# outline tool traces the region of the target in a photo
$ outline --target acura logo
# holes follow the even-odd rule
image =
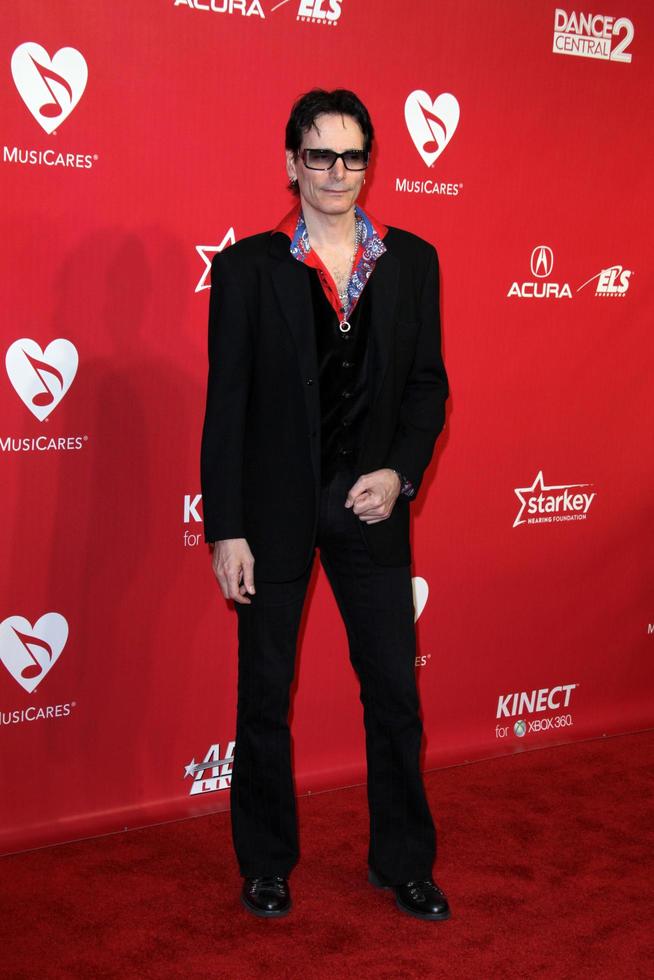
[[[533,249],[531,256],[531,269],[532,275],[538,278],[545,278],[551,274],[553,266],[553,253],[550,247],[543,245],[539,245]]]

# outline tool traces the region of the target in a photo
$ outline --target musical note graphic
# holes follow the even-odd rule
[[[28,679],[32,679],[45,672],[45,667],[39,661],[31,649],[32,646],[45,651],[49,662],[52,658],[52,650],[49,644],[37,637],[31,635],[23,634],[14,627],[12,627],[13,631],[24,647],[31,662],[21,670],[21,677]]]
[[[46,102],[38,109],[39,113],[47,118],[53,118],[59,115],[64,111],[64,107],[58,99],[48,81],[56,83],[64,88],[68,95],[71,103],[73,99],[72,88],[64,78],[51,70],[43,66],[30,54],[30,58],[52,98],[53,102]]]
[[[39,392],[32,397],[32,403],[38,407],[44,407],[52,404],[55,400],[55,394],[49,386],[43,376],[43,372],[53,376],[59,383],[62,390],[64,386],[64,379],[61,373],[51,365],[39,360],[23,350],[25,356],[44,387],[44,391]]]
[[[432,127],[431,123],[434,122],[442,129],[444,138],[448,137],[446,127],[442,120],[429,110],[425,108],[421,103],[419,105],[428,128],[434,139],[424,142],[423,147],[423,152],[428,153],[438,152],[439,146],[437,135]]]
[[[416,89],[407,96],[404,108],[405,122],[411,138],[417,150],[427,167],[432,167],[448,145],[457,129],[460,117],[460,107],[457,99],[452,93],[442,92],[435,99],[426,91]]]

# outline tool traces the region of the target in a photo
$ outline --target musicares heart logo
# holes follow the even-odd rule
[[[416,90],[409,95],[405,103],[405,119],[408,130],[419,153],[427,166],[431,167],[450,142],[458,125],[460,114],[459,104],[455,96],[449,93],[442,93],[433,102],[429,94],[421,90]]]
[[[11,675],[28,693],[32,693],[58,660],[67,641],[69,629],[66,619],[58,613],[51,612],[42,616],[32,627],[28,620],[20,616],[10,616],[0,624],[0,659]]]
[[[414,577],[412,580],[414,608],[414,622],[418,620],[426,605],[429,593],[429,587],[427,581],[421,577]]]
[[[28,338],[22,338],[12,343],[7,352],[5,359],[8,376],[19,397],[39,421],[43,421],[56,407],[69,389],[76,374],[78,365],[78,354],[74,345],[63,337],[52,341],[43,352],[35,341]]]
[[[69,116],[78,103],[86,87],[88,76],[88,67],[83,55],[72,47],[61,48],[51,59],[44,47],[31,40],[22,44],[13,51],[11,62],[12,75],[18,91],[30,112],[49,135]]]

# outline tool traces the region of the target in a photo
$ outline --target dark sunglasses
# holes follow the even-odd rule
[[[351,171],[358,171],[365,170],[368,165],[369,154],[362,150],[349,150],[342,153],[327,149],[304,149],[299,155],[308,169],[325,171],[331,169],[339,158],[343,161],[345,168]]]

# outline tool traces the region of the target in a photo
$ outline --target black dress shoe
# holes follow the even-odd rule
[[[434,920],[444,920],[449,918],[451,913],[446,896],[431,878],[418,881],[411,881],[398,886],[386,885],[373,870],[369,869],[369,882],[379,888],[390,888],[394,891],[398,908],[410,915],[421,919]]]
[[[278,917],[286,915],[291,910],[291,902],[290,891],[287,879],[280,876],[245,877],[241,897],[241,901],[252,914],[263,917]]]

